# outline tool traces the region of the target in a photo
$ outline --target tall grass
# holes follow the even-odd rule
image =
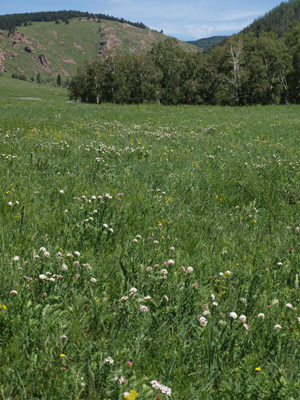
[[[26,101],[2,102],[0,128],[1,219],[0,234],[1,265],[0,274],[0,395],[2,399],[103,399],[119,400],[125,398],[148,400],[169,398],[182,399],[294,399],[299,398],[299,268],[299,202],[300,198],[299,165],[299,107],[263,107],[243,108],[128,106],[68,104]]]

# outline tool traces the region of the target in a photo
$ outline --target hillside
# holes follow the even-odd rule
[[[111,49],[120,48],[131,54],[142,54],[150,50],[153,43],[166,40],[168,36],[149,29],[143,29],[124,23],[113,21],[82,18],[73,18],[66,23],[44,22],[34,22],[30,25],[21,27],[16,31],[8,36],[8,31],[0,30],[0,72],[19,73],[28,75],[40,73],[40,74],[54,76],[60,74],[64,76],[75,76],[77,66],[93,56],[100,55]],[[181,41],[180,46],[187,51],[198,51],[197,47]]]
[[[247,33],[251,32],[255,34],[257,38],[261,32],[267,32],[272,30],[276,32],[279,37],[282,37],[286,31],[288,29],[295,25],[296,22],[300,20],[300,0],[291,0],[287,2],[283,2],[278,6],[272,9],[263,16],[255,20],[247,27],[242,30],[241,33]]]
[[[215,46],[216,45],[223,41],[223,40],[227,38],[227,36],[212,36],[214,37],[205,38],[192,41],[185,42],[198,47],[205,50]]]

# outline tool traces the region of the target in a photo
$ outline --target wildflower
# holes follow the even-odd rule
[[[268,305],[267,308],[271,308],[271,305]]]
[[[195,283],[194,284],[193,282],[192,287],[196,287],[197,288],[199,286],[197,282]]]
[[[215,299],[215,295],[213,294],[211,294],[211,298],[214,302]]]
[[[10,293],[10,294],[17,295],[18,294],[16,290],[12,290]]]
[[[290,229],[292,228],[289,226],[287,226],[288,231]]]
[[[8,202],[8,206],[12,206],[14,204],[12,202]]]
[[[74,256],[70,253],[67,253],[67,257],[72,257]]]
[[[19,256],[15,256],[13,259],[13,261],[19,261],[20,257],[19,259]]]
[[[135,399],[138,395],[138,393],[132,390],[130,390],[129,394],[128,392],[124,392],[123,395],[125,400],[135,400]]]
[[[151,296],[147,295],[148,296],[144,297],[144,300],[150,300],[151,298]]]
[[[64,190],[60,190],[59,193],[63,194],[64,192]]]
[[[80,256],[80,252],[76,251],[74,253],[78,258]]]
[[[43,280],[47,279],[47,276],[43,274],[39,275],[39,277],[42,281]]]
[[[134,244],[135,243],[139,241],[137,239],[133,239]]]
[[[34,256],[35,259],[39,259],[40,257],[37,255]]]
[[[229,314],[231,318],[232,317],[234,319],[238,318],[237,317],[237,314],[234,312],[232,312]]]
[[[122,298],[121,296],[121,301],[125,301],[129,298],[127,296],[123,296]]]
[[[145,269],[148,271],[151,271],[152,269],[153,268],[149,266]]]
[[[108,230],[113,233],[113,229],[111,228]]]
[[[298,323],[300,323],[300,318],[298,316],[297,319]]]
[[[290,247],[289,250],[292,251],[295,249],[292,247]]]
[[[94,278],[91,278],[91,282],[96,283],[98,281]]]
[[[96,196],[92,196],[92,199],[95,200],[96,198]]]
[[[164,298],[167,302],[169,300],[168,296],[164,295]]]
[[[61,353],[60,355],[61,357],[65,357],[65,354]]]
[[[207,316],[205,315],[210,315],[210,312],[207,310],[203,312],[203,315]]]
[[[147,312],[148,311],[148,307],[147,307],[143,305],[140,307],[140,311],[143,312]]]
[[[127,361],[127,365],[131,367],[133,364],[129,361]]]
[[[61,251],[60,253],[59,251],[57,254],[58,257],[61,257],[62,255]]]
[[[170,250],[175,251],[175,247],[172,246],[170,249]]]
[[[44,298],[47,297],[47,293],[45,291],[42,295]]]
[[[136,239],[141,239],[141,235],[136,235]]]
[[[227,316],[223,313],[220,313],[220,316],[224,318],[225,317]]]
[[[241,298],[241,300],[244,304],[245,303],[247,302],[246,298]]]
[[[262,368],[259,367],[255,368],[255,371],[261,371],[261,369]]]
[[[193,267],[189,266],[186,271],[186,273],[190,274],[193,273]]]
[[[169,259],[168,262],[168,264],[174,264],[174,260],[173,259]]]
[[[63,335],[59,337],[63,340],[68,340],[68,337],[65,335]]]
[[[79,274],[76,274],[75,277],[77,279],[79,279]]]
[[[211,303],[215,306],[218,306],[218,303],[216,302]]]
[[[111,357],[107,357],[106,359],[105,357],[105,362],[108,363],[113,364],[114,362],[114,361]]]
[[[283,265],[282,262],[278,262],[277,265],[282,266]]]
[[[243,325],[246,330],[248,330],[248,328],[249,328],[247,324],[244,323]]]
[[[158,268],[159,266],[159,264],[155,264],[154,267],[154,268]]]
[[[281,325],[277,324],[274,326],[274,329],[278,329],[277,330],[282,328]]]
[[[68,270],[68,266],[65,264],[63,264],[62,267],[61,267],[63,271],[67,271]]]
[[[244,323],[245,323],[247,318],[245,317],[247,316],[242,315],[238,318]]]
[[[46,248],[44,247],[42,247],[38,250],[41,252],[46,252]]]
[[[19,201],[16,201],[16,204],[19,205]]]
[[[153,242],[154,244],[158,244],[160,243],[156,240],[154,240]]]
[[[265,318],[265,315],[263,313],[259,313],[258,316],[258,317],[262,317]]]
[[[231,275],[231,271],[227,270],[225,273],[225,275]]]
[[[134,287],[133,286],[130,290],[131,293],[136,293],[137,291],[138,290]]]
[[[293,309],[292,305],[289,303],[288,304],[287,302],[286,307],[289,308]]]
[[[47,259],[48,258],[50,257],[50,253],[46,251],[45,250],[44,255]]]
[[[299,227],[296,227],[295,230],[297,232],[299,232],[300,228],[299,230]]]
[[[163,269],[160,271],[163,275],[168,274],[168,271],[165,269]]]

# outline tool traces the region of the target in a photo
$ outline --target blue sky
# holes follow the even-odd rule
[[[263,15],[268,11],[281,3],[281,0],[254,0],[250,1],[242,0],[155,0],[148,1],[144,0],[109,0],[102,2],[95,0],[87,0],[83,1],[75,0],[50,0],[43,2],[36,0],[32,0],[28,2],[21,0],[8,1],[0,0],[0,15],[6,14],[41,11],[55,11],[65,9],[70,10],[76,10],[107,14],[126,19],[135,22],[143,22],[152,29],[163,30],[165,34],[170,35],[182,40],[193,40],[218,35],[227,35],[238,32],[253,21],[256,18]]]

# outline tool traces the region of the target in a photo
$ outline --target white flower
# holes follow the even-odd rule
[[[247,324],[244,323],[243,325],[246,330],[248,330],[248,328],[249,328]]]
[[[218,306],[218,303],[216,302],[211,303],[215,306]]]
[[[74,253],[78,258],[80,256],[80,252],[76,251]]]
[[[139,241],[137,239],[133,239],[134,244],[135,243]]]
[[[140,311],[143,312],[147,312],[148,311],[148,307],[143,305],[140,307]]]
[[[96,196],[92,196],[92,199],[95,200],[96,198]]]
[[[144,297],[144,300],[150,300],[151,298],[151,296],[147,295],[149,296]]]
[[[207,310],[206,309],[203,313],[204,316],[209,315],[210,315],[210,312]]]
[[[19,259],[19,256],[15,256],[13,259],[13,261],[19,261],[20,257]]]
[[[133,293],[137,292],[137,289],[134,287],[133,286],[130,290],[131,293]]]
[[[200,322],[202,326],[206,326],[207,322],[206,318],[202,316],[199,316],[197,317]]]
[[[241,298],[241,300],[244,304],[245,303],[247,302],[246,298]]]
[[[50,257],[50,253],[46,251],[45,250],[44,255],[47,259],[48,258]]]
[[[263,313],[259,313],[258,316],[258,317],[262,317],[265,318],[265,315]]]
[[[107,224],[103,224],[104,227],[107,228],[108,228],[108,225]]]
[[[282,266],[283,265],[282,262],[278,262],[277,265]]]
[[[16,290],[12,290],[10,293],[10,294],[17,295],[18,294]]]
[[[108,230],[113,233],[113,229],[111,228]]]
[[[170,250],[175,251],[175,247],[172,246],[170,249]]]
[[[234,312],[232,312],[229,314],[231,318],[232,317],[234,319],[238,318],[237,317],[237,314]]]
[[[163,275],[168,274],[168,271],[165,269],[163,269],[160,271]]]
[[[47,279],[47,276],[43,274],[39,275],[39,277],[42,281],[43,280]]]
[[[298,323],[300,323],[300,318],[298,316],[297,319]]]
[[[154,244],[158,244],[160,243],[156,240],[154,240],[153,242]]]
[[[298,232],[299,232],[299,227],[296,227],[295,231]]]
[[[8,206],[12,206],[14,204],[12,202],[8,202]]]
[[[141,235],[136,235],[136,239],[141,239]]]
[[[62,267],[61,267],[63,271],[67,271],[68,270],[68,266],[65,264],[63,264]]]
[[[174,260],[173,259],[169,259],[168,262],[170,264],[174,264]]]
[[[286,306],[287,308],[291,308],[292,309],[293,308],[291,304],[289,303],[287,303]]]
[[[125,301],[129,299],[128,298],[127,296],[123,296],[122,298],[121,296],[121,301]]]
[[[64,193],[64,190],[62,190],[58,191],[62,194]]]
[[[98,281],[94,278],[91,278],[91,282],[96,283]]]
[[[225,275],[221,272],[218,274],[221,276]]]
[[[227,275],[231,275],[231,271],[228,270],[224,273]]]
[[[281,325],[277,324],[274,326],[274,329],[278,329],[277,330],[282,328]]]
[[[42,247],[38,250],[41,252],[46,252],[46,248],[44,247]]]
[[[193,267],[189,266],[186,271],[186,273],[190,274],[193,273]]]
[[[66,335],[62,335],[59,337],[63,340],[68,340],[68,337]]]
[[[215,299],[215,295],[213,294],[211,294],[211,298],[213,302]]]
[[[242,315],[238,318],[244,323],[245,323],[247,318],[245,315]]]
[[[105,362],[108,363],[113,364],[114,362],[114,361],[111,357],[107,357],[106,359],[105,357]]]

